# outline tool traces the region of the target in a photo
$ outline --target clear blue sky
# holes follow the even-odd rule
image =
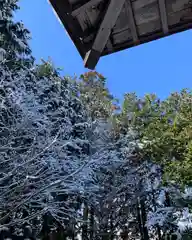
[[[159,40],[101,58],[96,70],[104,75],[107,79],[107,84],[112,93],[117,97],[121,98],[125,92],[136,92],[140,97],[147,93],[155,93],[162,98],[167,97],[171,92],[180,90],[183,88],[192,88],[192,30],[181,33]],[[64,68],[64,73],[68,75],[79,75],[88,70],[83,67],[83,62],[71,40],[70,40],[63,27],[58,20],[53,12],[48,0],[20,0],[20,4],[21,10],[16,15],[16,20],[23,20],[27,28],[31,31],[32,39],[30,43],[34,55],[37,60],[41,58],[47,59],[50,55],[56,66]]]

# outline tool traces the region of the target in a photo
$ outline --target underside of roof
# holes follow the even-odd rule
[[[90,69],[94,69],[100,57],[106,55],[154,40],[192,28],[192,0],[49,0],[58,16],[75,45],[84,61],[85,67]]]

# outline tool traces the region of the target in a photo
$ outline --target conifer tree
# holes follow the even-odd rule
[[[28,67],[32,66],[33,60],[34,60],[32,56],[31,55],[31,50],[29,46],[28,40],[30,39],[29,35],[29,31],[25,28],[22,22],[15,22],[13,19],[13,15],[15,11],[19,9],[18,4],[18,0],[0,0],[0,47],[1,61],[5,62],[6,60],[6,65],[10,68],[15,68],[13,69],[17,70],[22,67],[26,66]]]
[[[118,109],[118,101],[110,92],[106,85],[106,80],[102,75],[97,72],[88,72],[83,75],[81,75],[80,80],[78,83],[80,95],[80,98],[83,103],[87,109],[91,118],[94,120],[95,119],[100,119],[107,120],[110,118],[114,111]]]

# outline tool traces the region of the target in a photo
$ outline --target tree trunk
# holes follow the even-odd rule
[[[72,222],[72,226],[71,239],[74,240],[75,240],[75,226]]]
[[[157,226],[157,230],[158,240],[162,240],[161,234],[161,230],[159,226]]]
[[[88,224],[87,226],[88,218],[88,208],[87,203],[84,203],[83,212],[83,219],[82,234],[82,240],[87,240],[88,238]]]
[[[111,234],[108,233],[109,225],[108,227],[108,222],[109,221],[105,221],[102,228],[102,240],[109,240],[109,235]],[[107,218],[105,219],[107,220]]]
[[[112,213],[110,216],[110,240],[113,240],[114,239],[113,230],[113,222]]]
[[[89,229],[90,227],[89,232],[90,240],[93,240],[94,236],[94,210],[92,206],[90,209],[90,225]]]
[[[120,235],[122,240],[128,240],[128,235],[129,231],[128,233],[128,227],[126,226],[124,226]],[[125,202],[123,203],[126,204],[129,198],[128,193],[126,193],[125,198]],[[127,209],[126,207],[125,209],[125,204],[124,207],[125,210],[126,209],[127,219],[128,219],[128,214]],[[122,210],[124,211],[126,211],[124,210]]]
[[[142,222],[144,237],[144,240],[149,240],[148,230],[146,226],[147,218],[146,210],[145,206],[145,202],[142,198],[140,201],[141,208],[141,212]]]
[[[170,197],[169,192],[166,191],[165,194],[165,207],[171,207],[171,201]],[[172,240],[170,239],[172,239],[172,234],[166,233],[167,240],[168,239]]]
[[[43,215],[43,226],[41,232],[41,238],[42,240],[46,240],[49,239],[50,228],[49,225],[49,215],[45,215],[44,217]]]
[[[142,226],[141,215],[140,204],[140,200],[138,197],[137,204],[137,218],[140,232],[141,238],[141,240],[144,240],[144,235]]]
[[[139,209],[138,207],[139,212],[138,210],[140,216],[138,216],[139,224],[142,225],[138,227],[140,227],[141,235],[141,240],[149,240],[148,230],[146,226],[147,218],[147,216],[145,206],[145,201],[143,199],[139,199],[138,202]]]
[[[128,240],[128,230],[126,226],[122,231],[121,235],[120,235],[122,240]]]
[[[152,188],[153,193],[152,191],[152,202],[154,206],[154,209],[156,212],[157,208],[155,198],[154,191]],[[163,239],[161,237],[161,229],[158,224],[157,228],[157,232],[158,240],[159,240]]]

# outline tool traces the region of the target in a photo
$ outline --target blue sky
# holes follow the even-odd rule
[[[117,97],[121,98],[125,92],[136,92],[140,97],[147,93],[154,93],[163,98],[167,97],[171,92],[180,90],[183,88],[192,88],[192,57],[192,30],[185,32],[126,50],[101,58],[96,70],[104,75],[107,79],[107,84],[113,95]],[[16,13],[16,20],[22,20],[27,28],[31,31],[32,39],[30,43],[35,57],[38,60],[42,58],[46,59],[50,56],[57,67],[64,67],[64,74],[73,76],[74,74],[79,75],[87,71],[83,66],[83,62],[71,40],[70,40],[63,27],[56,17],[50,5],[47,0],[20,0],[20,5],[21,9]]]

